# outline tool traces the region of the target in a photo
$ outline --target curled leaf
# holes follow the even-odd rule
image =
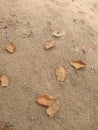
[[[14,44],[12,43],[10,43],[7,48],[6,48],[9,53],[14,53],[16,48]]]
[[[76,61],[74,61],[70,62],[70,65],[74,67],[74,68],[78,70],[79,69],[87,67],[86,66],[86,64],[80,60]]]
[[[52,37],[53,36],[57,38],[61,37],[66,34],[65,33],[64,31],[60,32],[62,31],[56,31],[52,33]]]
[[[3,87],[7,87],[9,84],[10,80],[8,76],[4,71],[0,77],[1,86]]]
[[[55,101],[52,105],[48,107],[46,111],[48,115],[49,115],[52,119],[59,110],[60,108],[60,103],[57,99],[57,101]]]
[[[42,95],[37,98],[37,102],[41,105],[46,106],[50,106],[55,100],[56,99],[52,96],[48,95]]]
[[[44,47],[45,47],[46,50],[50,49],[54,47],[55,47],[55,41],[47,41]]]
[[[55,74],[58,81],[63,82],[64,82],[65,79],[67,75],[66,69],[62,66],[58,66],[55,71]]]

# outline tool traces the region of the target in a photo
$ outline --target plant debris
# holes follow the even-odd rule
[[[45,95],[42,95],[37,98],[37,102],[41,105],[46,106],[50,106],[53,102],[54,104],[55,98],[52,96],[48,95],[44,94]]]
[[[7,49],[8,52],[12,54],[14,53],[16,48],[14,44],[11,42],[6,49]]]
[[[1,86],[3,87],[7,87],[8,86],[10,82],[10,78],[8,76],[4,71],[0,77]]]
[[[52,119],[59,110],[60,108],[60,103],[57,99],[52,105],[48,107],[46,111],[48,115],[49,115]]]
[[[41,105],[48,107],[46,110],[46,112],[52,119],[54,117],[57,112],[57,110],[58,112],[60,108],[60,104],[59,100],[57,100],[52,96],[45,94],[43,95],[42,95],[37,98],[37,102]]]
[[[80,60],[76,61],[74,61],[70,62],[70,65],[74,67],[74,68],[78,70],[79,69],[87,67],[86,66],[86,64]]]
[[[45,47],[46,50],[50,49],[54,47],[55,47],[55,41],[47,41],[44,47]]]
[[[58,66],[55,71],[55,74],[58,81],[63,82],[64,82],[65,79],[67,75],[66,69],[62,66]]]

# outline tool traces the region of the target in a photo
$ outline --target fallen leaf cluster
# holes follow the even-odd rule
[[[52,96],[45,94],[40,96],[37,98],[37,101],[39,104],[47,107],[46,112],[51,118],[53,118],[57,112],[58,112],[60,108],[60,104],[59,100],[57,100]]]

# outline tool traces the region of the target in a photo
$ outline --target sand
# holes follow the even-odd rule
[[[0,0],[0,21],[6,22],[8,28],[5,30],[0,29],[0,75],[4,70],[9,76],[11,81],[8,87],[0,87],[0,122],[6,124],[10,130],[98,130],[98,64],[98,0]],[[46,113],[46,108],[41,106],[37,104],[37,97],[42,94],[48,94],[53,96],[59,100],[61,104],[60,110],[56,113],[55,118],[51,119]],[[59,65],[63,65],[67,70],[67,77],[64,83],[59,83],[56,79],[54,73],[54,69]],[[81,60],[87,64],[86,68],[81,70],[76,70],[70,66],[69,62],[74,60]],[[56,40],[56,47],[51,49],[47,51],[44,48],[44,43],[49,40]],[[13,54],[9,54],[5,49],[10,41],[14,43],[16,47],[16,52]],[[55,31],[64,31],[65,35],[59,38],[52,37],[52,33]],[[81,50],[83,43],[87,46],[88,50],[85,55]]]

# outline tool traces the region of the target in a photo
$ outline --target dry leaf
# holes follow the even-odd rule
[[[47,41],[44,47],[45,47],[46,50],[50,49],[54,47],[55,47],[55,41]]]
[[[37,100],[37,101],[40,105],[49,106],[55,101],[55,98],[53,96],[47,95],[42,95],[38,97]]]
[[[10,43],[7,48],[6,48],[9,53],[14,53],[16,48],[14,44],[12,43]]]
[[[62,36],[66,34],[65,33],[64,31],[60,32],[61,31],[56,31],[52,33],[52,36],[56,36],[54,37],[58,38]]]
[[[87,46],[84,44],[83,45],[81,49],[83,51],[84,55],[88,50]]]
[[[60,106],[60,102],[58,100],[56,101],[49,107],[48,107],[46,111],[48,115],[52,118],[54,117],[57,112],[58,110],[59,112]]]
[[[58,66],[55,71],[55,74],[58,81],[63,82],[64,82],[65,79],[67,75],[66,69],[62,66]]]
[[[86,64],[80,60],[76,61],[74,61],[70,62],[71,66],[72,66],[76,69],[79,69],[87,67],[86,66]]]
[[[3,87],[7,87],[9,84],[10,80],[8,76],[4,71],[0,77],[1,86]]]

